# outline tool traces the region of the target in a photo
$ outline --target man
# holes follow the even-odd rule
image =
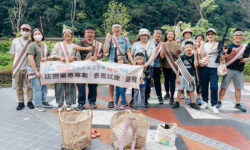
[[[27,105],[29,108],[30,109],[34,109],[34,106],[32,102],[33,93],[32,90],[31,85],[28,80],[27,74],[28,60],[26,53],[26,50],[28,46],[31,42],[30,36],[31,32],[31,28],[30,25],[26,24],[23,24],[21,27],[21,34],[22,36],[13,40],[11,45],[10,52],[13,56],[14,63],[13,64],[13,77],[15,81],[16,90],[18,99],[18,105],[16,108],[16,110],[21,110],[25,107],[24,103],[24,99],[23,84],[24,82],[26,84],[28,101]]]
[[[164,104],[163,103],[161,88],[161,84],[160,80],[161,72],[160,63],[160,59],[161,59],[159,54],[160,54],[161,49],[161,45],[159,45],[161,40],[162,33],[161,28],[158,27],[154,29],[154,32],[152,41],[154,42],[156,49],[157,53],[156,51],[157,56],[154,61],[153,72],[153,74],[154,84],[157,96],[160,104]],[[149,92],[148,94],[150,94]]]
[[[94,39],[95,35],[95,28],[92,26],[88,26],[85,28],[84,35],[84,39],[77,44],[83,47],[91,47],[91,49],[83,51],[80,51],[81,59],[81,60],[85,60],[89,59],[93,61],[95,61],[102,58],[103,57],[103,53],[102,44]],[[78,90],[78,107],[76,107],[80,110],[84,109],[86,101],[86,94],[85,85],[87,84],[77,84]],[[92,109],[97,107],[96,104],[97,92],[97,88],[98,84],[88,84],[89,91],[88,98],[89,103]]]
[[[241,110],[242,112],[246,112],[246,110],[240,103],[241,95],[241,91],[244,87],[244,74],[243,72],[245,64],[248,60],[249,54],[249,47],[242,43],[244,36],[244,32],[240,29],[236,29],[234,32],[234,42],[229,45],[229,49],[224,49],[225,53],[225,60],[227,67],[227,74],[223,76],[223,79],[221,84],[221,88],[219,94],[219,100],[216,106],[218,109],[222,106],[221,102],[230,83],[232,79],[233,80],[235,91],[236,103],[235,108]]]
[[[113,34],[111,37],[110,33],[107,33],[104,45],[104,54],[109,55],[109,62],[117,62],[116,58],[118,54],[123,54],[127,56],[126,58],[126,62],[128,58],[130,62],[130,64],[134,64],[132,56],[130,51],[131,45],[128,39],[128,38],[125,37],[121,35],[122,29],[122,25],[118,22],[116,22],[112,24],[112,30]],[[109,86],[109,91],[110,101],[108,104],[109,109],[114,107],[113,96],[114,98],[114,86],[112,85]]]

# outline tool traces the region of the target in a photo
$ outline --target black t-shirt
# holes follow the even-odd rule
[[[184,54],[180,57],[184,64],[184,65],[190,74],[193,76],[195,75],[194,60],[194,55],[190,56],[188,56],[185,54]],[[181,73],[180,74],[181,76]]]
[[[236,70],[242,72],[244,69],[245,63],[241,63],[241,64],[239,63],[241,58],[248,58],[249,56],[249,48],[246,48],[246,49],[243,54],[243,55],[238,58],[238,59],[228,66],[226,67],[232,70]],[[230,54],[232,52],[232,48],[237,48],[241,45],[236,45],[232,43],[229,45],[229,48],[227,54]]]

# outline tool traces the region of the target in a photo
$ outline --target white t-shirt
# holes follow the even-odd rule
[[[218,67],[218,63],[215,63],[215,62],[217,58],[217,53],[215,54],[209,55],[210,57],[209,56],[209,61],[207,67],[213,68],[217,68]],[[218,42],[216,42],[215,47],[214,45],[213,49],[211,49],[213,45],[213,43],[210,43],[208,42],[204,44],[204,51],[206,56],[209,52],[210,52],[218,48]]]
[[[22,37],[18,37],[20,38],[15,38],[12,42],[10,50],[10,54],[15,55],[14,63],[14,65],[17,60],[23,49],[27,43],[30,39],[26,40],[23,40]],[[26,56],[23,61],[22,66],[21,64],[20,70],[26,70],[29,65],[27,56]],[[26,53],[23,54],[26,55]]]
[[[145,55],[144,49],[142,46],[141,48],[140,41],[135,42],[132,46],[132,51],[131,51],[134,56],[134,61],[136,61],[135,56],[136,54],[140,52],[144,54]],[[145,51],[147,51],[147,55],[148,59],[150,59],[150,55],[151,56],[154,51],[155,53],[156,48],[154,42],[149,41],[147,41],[151,43],[150,44],[147,50]],[[154,64],[154,61],[152,61],[150,65],[151,66],[155,65]],[[146,63],[146,58],[145,56],[144,63]]]
[[[71,58],[71,56],[76,56],[77,60],[80,60],[80,55],[79,51],[74,50],[74,48],[73,48],[75,44],[73,43],[69,44],[65,44],[68,52]],[[51,55],[52,59],[54,56],[62,56],[62,54],[59,46],[59,42],[57,43],[56,43],[52,51]]]

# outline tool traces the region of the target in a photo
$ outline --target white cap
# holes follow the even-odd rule
[[[138,37],[140,37],[142,35],[146,35],[150,36],[150,33],[148,29],[142,28],[144,29],[140,29],[139,32]]]
[[[216,30],[214,28],[210,28],[206,31],[206,35],[208,32],[212,32],[216,34]]]
[[[72,33],[72,30],[70,29],[63,29],[63,34],[68,31],[68,32]]]
[[[27,24],[23,24],[21,27],[21,29],[25,28],[31,30],[31,26]]]

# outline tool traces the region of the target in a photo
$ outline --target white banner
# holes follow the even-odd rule
[[[62,83],[84,83],[105,84],[112,85],[127,88],[139,88],[140,79],[144,70],[141,66],[135,65],[121,64],[109,62],[95,61],[77,61],[70,63],[65,63],[58,61],[48,61],[46,62],[40,62],[40,70],[42,75],[41,78],[41,84]]]

